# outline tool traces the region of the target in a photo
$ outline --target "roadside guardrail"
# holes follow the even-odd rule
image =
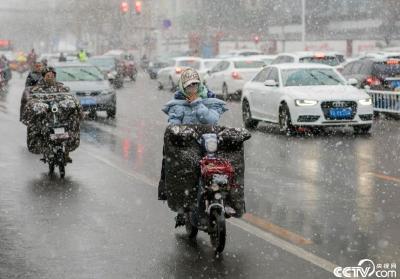
[[[395,113],[400,115],[400,91],[386,91],[370,90],[366,90],[366,93],[370,95],[372,99],[372,103],[374,111],[381,112]]]

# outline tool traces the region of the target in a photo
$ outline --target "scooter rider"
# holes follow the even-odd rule
[[[182,72],[179,82],[179,91],[176,92],[173,99],[166,104],[163,110],[168,116],[168,124],[202,124],[217,125],[220,117],[227,109],[225,107],[226,103],[216,98],[216,95],[212,92],[201,82],[199,74],[194,69],[188,68]],[[163,158],[160,183],[159,181],[158,196],[158,200],[166,200],[167,198],[165,186],[165,170],[164,168],[165,162]],[[176,227],[184,224],[184,217],[181,213],[176,218]]]

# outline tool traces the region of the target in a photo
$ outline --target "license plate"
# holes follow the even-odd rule
[[[331,118],[342,119],[350,118],[352,114],[352,109],[350,108],[332,108],[334,109],[330,109],[330,116]]]
[[[62,128],[55,128],[54,130],[54,134],[59,135],[60,134],[64,134],[65,132],[65,128],[61,127]]]
[[[51,134],[50,137],[51,140],[58,140],[67,139],[69,138],[69,134],[67,133],[62,133],[60,134]]]
[[[80,101],[81,105],[86,106],[91,106],[96,105],[96,100],[92,98],[82,98]]]

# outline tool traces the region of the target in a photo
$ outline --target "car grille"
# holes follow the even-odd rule
[[[79,91],[75,93],[77,94],[75,95],[80,96],[97,96],[101,94],[101,92],[99,91],[89,91],[85,92],[83,91]]]
[[[359,115],[360,119],[363,121],[371,121],[373,118],[373,114],[362,114],[364,115]]]
[[[356,114],[357,110],[357,103],[354,101],[326,101],[321,103],[321,106],[325,119],[330,120],[353,120]],[[352,112],[350,116],[345,118],[339,118],[331,117],[330,114],[330,109],[334,109],[332,108],[343,108],[343,109],[347,108],[351,108]]]
[[[317,121],[320,117],[321,116],[307,115],[302,115],[300,116],[299,116],[297,121],[300,122],[313,122]]]

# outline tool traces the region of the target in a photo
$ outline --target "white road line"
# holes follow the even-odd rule
[[[279,248],[306,261],[331,273],[337,265],[327,260],[317,256],[297,246],[279,238],[252,225],[246,222],[239,219],[229,219],[228,222],[233,225]],[[112,162],[97,155],[95,155],[86,148],[79,149],[83,151],[93,158],[111,167],[128,176],[138,180],[148,185],[153,187],[157,187],[156,181],[154,181],[145,176],[133,171],[129,172],[124,170],[113,163]]]
[[[278,247],[285,251],[319,267],[331,273],[333,273],[334,268],[338,266],[337,265],[329,261],[315,255],[297,246],[279,238],[252,225],[246,222],[239,219],[228,219],[229,223],[262,239],[273,245]]]

